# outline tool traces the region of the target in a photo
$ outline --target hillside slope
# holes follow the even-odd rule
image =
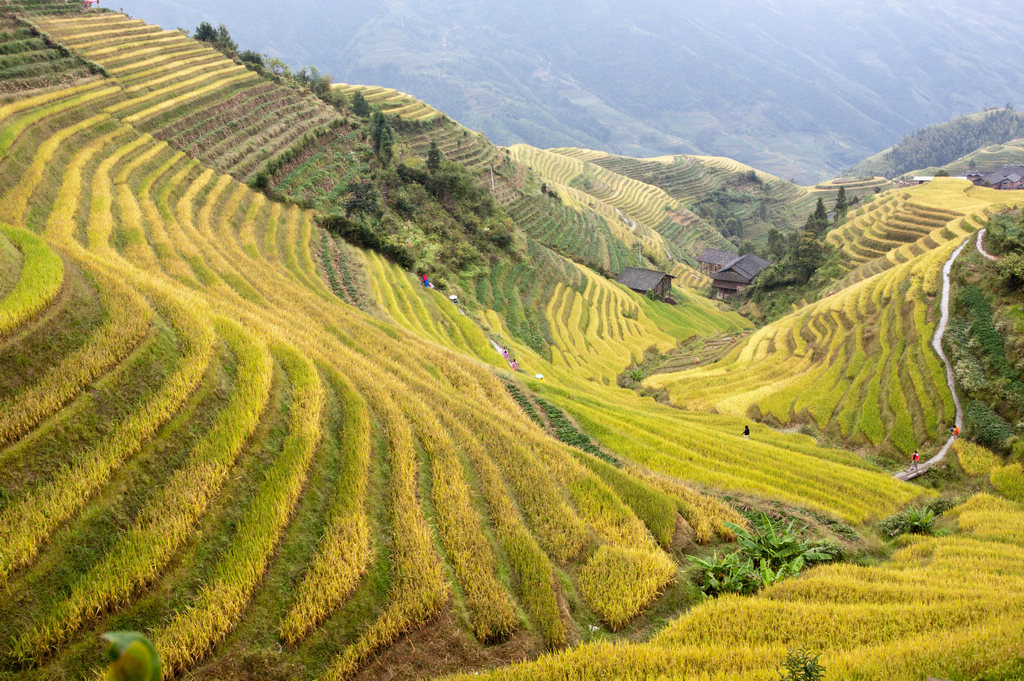
[[[202,46],[105,12],[32,20],[124,70],[62,88],[35,90],[0,102],[0,636],[0,673],[26,679],[92,678],[102,659],[100,631],[142,629],[157,643],[168,678],[367,679],[479,671],[552,652],[533,667],[500,669],[497,676],[692,674],[763,681],[787,646],[809,640],[839,672],[911,681],[922,672],[978,671],[1020,654],[1020,508],[982,495],[957,509],[949,536],[910,541],[888,561],[814,569],[754,598],[725,597],[700,604],[685,558],[735,538],[733,527],[755,508],[801,520],[836,546],[853,547],[881,516],[937,495],[899,480],[859,455],[756,423],[744,438],[745,415],[681,410],[619,387],[620,376],[652,349],[662,352],[690,339],[744,333],[749,322],[682,287],[675,306],[651,301],[542,245],[524,237],[527,257],[503,259],[472,282],[476,296],[460,306],[381,253],[358,249],[322,227],[317,211],[258,192],[235,174],[149,132],[207,116],[211,103],[266,82],[212,54],[183,66],[172,56]],[[924,325],[940,259],[973,224],[955,219],[920,242],[925,250],[844,291],[842,315],[832,299],[807,307],[804,327],[767,326],[750,337],[787,372],[826,346],[840,354],[870,337],[846,326],[876,325],[879,344],[923,342],[924,330],[897,329],[906,291]],[[493,201],[546,208],[551,220],[626,245],[596,202],[591,213],[570,210],[495,147],[440,115],[401,131],[398,153],[412,160],[434,137],[467,155],[450,170],[481,180],[498,164]],[[284,175],[348,162],[352,180],[374,180],[357,156],[373,153],[343,124],[327,127],[331,143],[300,145],[304,158]],[[991,194],[950,181],[914,189],[907,200],[969,216],[993,204]],[[637,201],[638,183],[609,184],[604,196],[638,214],[664,203]],[[645,639],[662,627],[663,633],[639,647],[584,647],[556,654],[592,638]],[[872,361],[841,365],[850,381],[879,383]],[[915,381],[940,414],[949,395],[935,384]],[[885,358],[888,377],[904,375],[896,349]],[[761,374],[746,389],[770,390],[777,376]],[[936,360],[921,348],[907,374]],[[226,128],[249,109],[226,107]],[[568,199],[582,205],[598,198],[579,189]],[[274,152],[260,149],[255,166],[266,168]],[[273,173],[268,192],[288,184]],[[497,350],[507,347],[518,371]]]
[[[637,159],[591,150],[564,148],[551,151],[600,166],[621,175],[659,188],[700,216],[722,234],[738,243],[743,240],[758,241],[773,227],[785,233],[800,228],[814,208],[819,197],[829,206],[833,206],[840,187],[844,187],[849,200],[864,198],[891,185],[882,178],[838,178],[810,187],[800,186],[728,158],[684,155]]]
[[[677,583],[676,528],[703,543],[732,535],[722,522],[741,517],[706,492],[736,489],[798,504],[854,522],[903,505],[920,494],[842,453],[766,429],[746,443],[733,420],[695,418],[613,387],[615,377],[647,347],[745,326],[696,296],[669,310],[577,266],[579,292],[557,281],[545,318],[557,340],[552,361],[509,341],[526,370],[548,375],[529,383],[593,428],[614,466],[559,441],[527,416],[503,384],[513,378],[482,327],[379,255],[344,249],[351,260],[362,259],[378,318],[343,302],[326,274],[324,239],[313,212],[273,200],[136,126],[192,120],[253,76],[215,58],[181,68],[161,51],[180,37],[140,38],[115,15],[47,19],[47,30],[117,54],[126,75],[38,93],[0,105],[0,291],[0,378],[5,396],[0,403],[0,551],[2,664],[22,677],[87,676],[100,659],[96,632],[124,628],[145,630],[157,644],[168,674],[347,679],[399,637],[440,617],[456,623],[448,634],[479,646],[486,661],[504,653],[483,645],[513,639],[530,654],[570,643],[592,621],[616,631]],[[598,429],[628,416],[636,425],[655,418],[662,426],[622,441],[628,428]],[[740,462],[756,455],[780,472],[772,483]],[[508,337],[495,311],[479,312],[494,337]],[[655,457],[651,445],[669,432],[674,440]],[[619,593],[629,608],[605,598]]]
[[[711,409],[728,414],[760,416],[780,423],[809,422],[845,441],[889,449],[895,459],[944,438],[945,428],[952,423],[953,412],[941,365],[929,346],[936,321],[937,273],[942,263],[963,239],[977,229],[987,212],[1024,201],[1020,193],[978,188],[965,181],[939,178],[923,186],[889,192],[865,207],[865,211],[829,234],[827,239],[849,255],[850,272],[832,294],[758,330],[721,361],[708,367],[649,378],[649,385],[666,388],[676,404],[696,409]]]

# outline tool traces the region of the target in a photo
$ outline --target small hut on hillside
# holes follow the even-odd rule
[[[742,292],[748,286],[761,271],[772,264],[751,252],[742,256],[736,257],[712,275],[712,285],[716,291],[716,298],[723,299],[731,295]]]
[[[712,248],[707,248],[697,257],[699,272],[705,275],[710,276],[733,261],[738,257],[739,253]]]
[[[653,298],[666,299],[671,290],[671,282],[674,277],[664,272],[626,266],[615,280],[636,292],[646,295],[650,294]]]

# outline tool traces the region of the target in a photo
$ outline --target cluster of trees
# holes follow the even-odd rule
[[[259,73],[272,77],[279,82],[287,80],[300,87],[308,89],[324,101],[337,106],[345,104],[344,98],[334,93],[331,88],[332,78],[329,74],[322,74],[314,65],[293,72],[289,66],[280,60],[251,50],[239,50],[237,43],[233,40],[227,27],[221,23],[216,29],[209,22],[203,21],[197,26],[192,35],[195,39],[208,43],[227,56],[240,62]]]
[[[1012,211],[996,216],[989,222],[985,241],[988,249],[1002,256],[996,266],[997,273],[1003,284],[1013,291],[1018,291],[1024,288],[1024,215],[1018,211]]]
[[[777,265],[761,275],[756,286],[764,291],[795,284],[800,285],[806,284],[822,264],[826,261],[832,250],[824,241],[825,234],[831,225],[823,200],[819,197],[814,211],[810,214],[801,230],[788,235],[783,234],[777,228],[772,228],[767,235],[766,256]],[[836,213],[838,219],[839,212],[837,208]],[[845,194],[842,199],[845,203]]]
[[[514,222],[494,200],[472,172],[460,164],[446,160],[436,144],[431,142],[424,164],[417,165],[394,157],[396,134],[388,117],[380,112],[373,112],[369,122],[369,141],[377,162],[372,173],[349,185],[347,192],[321,221],[322,226],[361,246],[379,251],[406,268],[430,274],[433,281],[442,286],[454,279],[479,275],[498,259],[508,257],[516,242]]]
[[[238,50],[238,45],[233,41],[227,28],[224,24],[220,24],[216,29],[208,22],[203,20],[195,30],[193,36],[196,40],[209,43],[220,51],[233,56],[237,54]]]
[[[736,180],[705,194],[693,205],[692,210],[701,217],[712,224],[722,235],[736,243],[740,243],[745,237],[745,225],[770,222],[775,216],[774,205],[775,201],[770,191],[755,171],[751,170],[737,176]],[[744,250],[750,250],[750,245]]]
[[[760,249],[753,249],[746,243],[746,251],[758,250],[761,255],[775,264],[762,272],[748,290],[749,298],[757,303],[762,314],[767,318],[774,318],[788,311],[793,303],[802,298],[812,298],[840,273],[838,252],[824,240],[827,232],[845,219],[851,203],[847,198],[845,188],[840,188],[831,216],[827,210],[823,200],[819,197],[814,210],[808,216],[802,229],[786,235],[775,228],[768,230],[766,243]]]
[[[1024,136],[1024,115],[1008,105],[1004,108],[991,110],[981,114],[962,116],[942,124],[926,127],[906,136],[880,158],[871,158],[851,169],[856,172],[893,177],[921,168],[944,165],[987,145],[1002,143]]]
[[[366,117],[370,115],[372,111],[370,106],[361,91],[357,90],[352,95],[351,109],[354,114],[361,117]]]

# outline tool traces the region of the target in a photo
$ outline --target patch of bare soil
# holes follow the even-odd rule
[[[517,631],[507,642],[484,647],[468,632],[461,628],[451,612],[445,612],[418,631],[407,635],[374,659],[369,660],[356,675],[353,681],[408,681],[427,678],[450,673],[483,670],[538,657],[542,651],[536,639],[524,630]]]

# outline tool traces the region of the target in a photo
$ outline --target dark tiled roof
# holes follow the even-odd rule
[[[663,272],[631,267],[624,267],[616,279],[616,281],[623,284],[633,290],[648,291],[654,289],[664,277],[673,278],[668,274]]]
[[[984,180],[990,184],[994,185],[1006,180],[1013,182],[1017,182],[1024,173],[1024,166],[1005,166],[994,172],[985,175]]]
[[[720,270],[712,275],[713,280],[748,284],[764,269],[772,264],[753,253],[749,253],[735,258]]]
[[[706,248],[698,257],[698,261],[715,265],[724,266],[736,259],[738,255],[737,253],[711,248]]]

